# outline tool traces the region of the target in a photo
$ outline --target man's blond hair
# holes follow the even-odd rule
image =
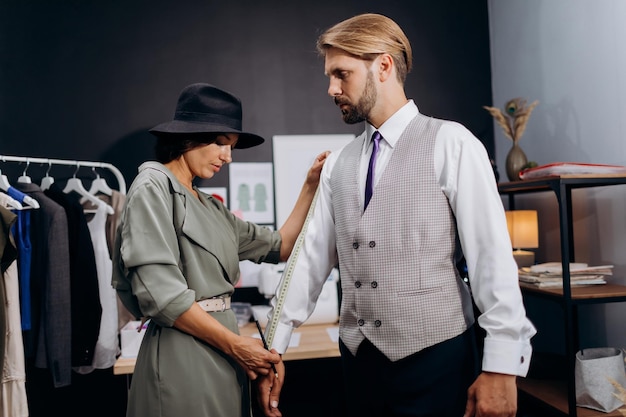
[[[317,47],[320,54],[324,57],[327,49],[333,47],[343,50],[356,57],[368,61],[373,61],[379,54],[386,53],[392,56],[396,68],[398,80],[403,84],[412,67],[412,52],[409,40],[397,23],[385,16],[378,14],[372,14],[368,13],[355,16],[339,23],[328,29],[318,38]]]

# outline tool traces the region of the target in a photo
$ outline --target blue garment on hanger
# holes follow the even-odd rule
[[[30,238],[30,212],[27,210],[12,210],[18,215],[17,219],[12,228],[13,235],[18,248],[18,273],[20,292],[21,326],[23,331],[31,329],[31,306],[30,277],[32,250]],[[7,189],[7,194],[22,204],[27,195],[11,186]]]

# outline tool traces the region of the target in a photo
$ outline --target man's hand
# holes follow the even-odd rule
[[[466,409],[464,417],[515,417],[517,409],[517,397],[516,376],[496,373],[482,372],[479,376],[469,388]]]
[[[272,372],[266,375],[261,375],[256,379],[257,387],[257,398],[259,405],[265,416],[270,417],[281,417],[282,414],[278,408],[279,399],[285,375],[285,368],[282,359],[276,366],[278,377]],[[273,353],[277,352],[273,349],[271,349]]]

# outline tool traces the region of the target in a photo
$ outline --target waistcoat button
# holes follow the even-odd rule
[[[356,281],[355,283],[355,287],[358,288],[360,288],[362,284],[360,281]]]
[[[352,245],[354,249],[358,249],[359,247],[359,243],[357,242],[353,242],[353,245]]]
[[[377,281],[373,281],[372,283],[371,281],[371,287],[375,289],[376,287],[377,289],[378,285]]]
[[[374,324],[375,324],[375,327],[380,327],[382,323],[381,322],[380,320],[376,320]]]
[[[358,323],[359,326],[363,326],[365,323],[366,322],[362,319],[360,319],[359,318]]]
[[[374,248],[376,244],[375,241],[371,241],[370,240],[369,245],[370,248]]]

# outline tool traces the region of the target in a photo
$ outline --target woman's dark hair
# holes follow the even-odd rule
[[[180,157],[185,153],[198,147],[213,143],[215,142],[218,134],[217,133],[211,134],[204,133],[202,134],[182,134],[163,136],[159,136],[154,149],[155,151],[155,157],[157,161],[164,164],[172,161]]]

